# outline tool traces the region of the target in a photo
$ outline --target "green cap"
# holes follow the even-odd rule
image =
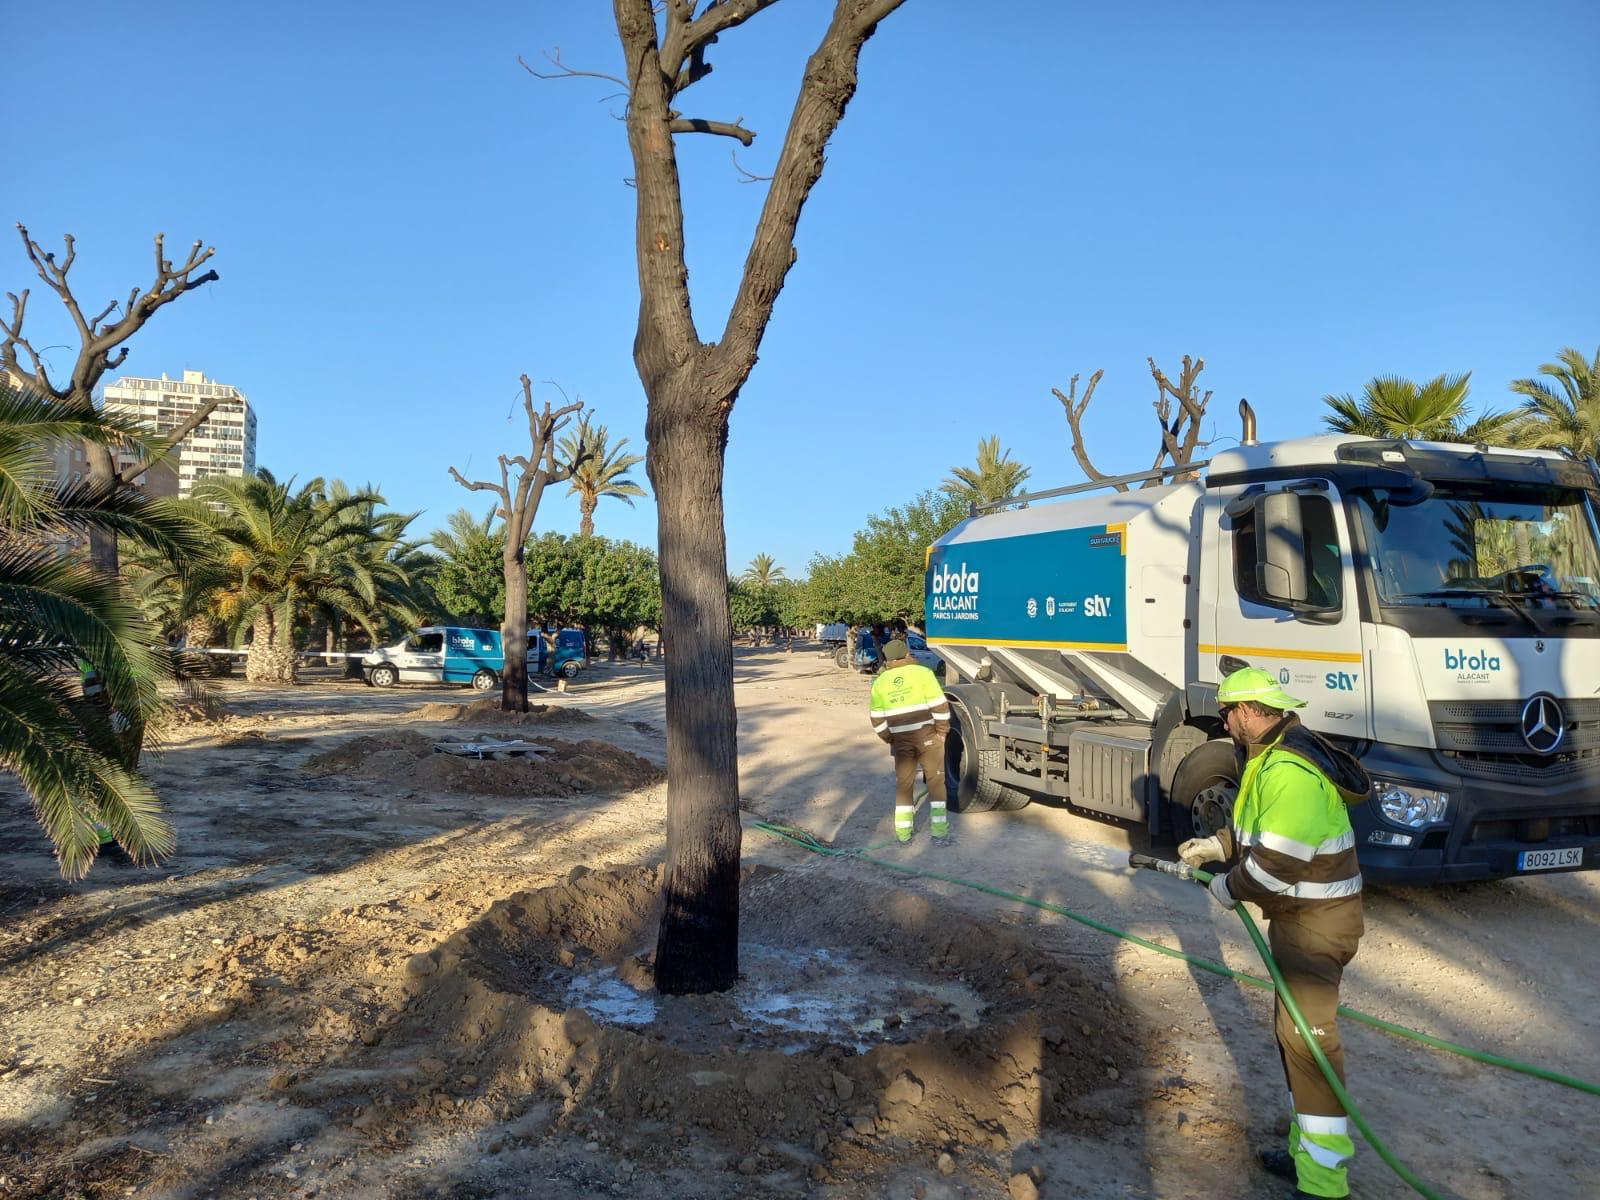
[[[1238,670],[1228,675],[1218,687],[1217,698],[1218,704],[1230,704],[1249,701],[1280,710],[1303,707],[1306,702],[1289,695],[1265,669],[1251,667]]]
[[[898,638],[887,640],[882,649],[883,656],[886,661],[896,661],[909,657],[909,649],[906,642]]]

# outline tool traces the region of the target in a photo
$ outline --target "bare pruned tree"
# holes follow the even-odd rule
[[[126,301],[114,299],[94,316],[86,316],[68,278],[76,259],[75,238],[65,234],[63,258],[43,249],[20,222],[17,227],[30,262],[40,279],[58,296],[75,325],[80,343],[70,376],[59,383],[51,379],[46,362],[23,332],[30,290],[5,294],[11,305],[11,318],[0,317],[0,369],[62,402],[88,410],[94,407],[94,393],[105,374],[123,364],[130,352],[127,341],[161,308],[186,293],[220,278],[214,269],[197,274],[215,251],[196,240],[184,261],[176,266],[165,255],[164,234],[155,235],[155,279],[147,289],[131,288]],[[207,419],[219,402],[220,396],[201,407],[165,437],[157,453],[118,470],[111,447],[89,443],[85,448],[90,482],[106,489],[131,484]],[[114,575],[118,568],[116,539],[107,532],[95,532],[91,538],[91,559],[97,569]]]
[[[826,148],[857,88],[859,54],[878,26],[904,0],[835,0],[828,26],[807,64],[730,311],[713,341],[702,339],[693,315],[684,247],[684,215],[674,137],[687,134],[727,135],[748,146],[756,135],[739,121],[717,121],[684,114],[681,96],[713,71],[707,52],[720,37],[772,6],[777,0],[665,0],[612,0],[625,65],[626,129],[634,167],[640,306],[633,358],[648,400],[647,468],[658,502],[659,551],[663,590],[668,759],[667,876],[655,967],[657,988],[668,995],[726,990],[737,977],[738,881],[741,839],[731,636],[722,491],[730,413],[755,363],[773,308],[796,257],[794,239],[802,207],[823,172]]]
[[[1193,478],[1197,472],[1185,470],[1198,448],[1203,419],[1213,393],[1210,389],[1200,395],[1197,380],[1205,365],[1203,359],[1184,355],[1178,383],[1174,384],[1150,357],[1146,359],[1159,394],[1153,405],[1159,428],[1159,442],[1150,472],[1157,472],[1169,458],[1173,469],[1161,478],[1150,478],[1139,486],[1146,487],[1168,480],[1179,481]],[[1066,394],[1057,388],[1051,390],[1064,408],[1070,429],[1074,456],[1089,479],[1099,481],[1114,478],[1095,467],[1089,456],[1082,428],[1082,419],[1104,374],[1103,368],[1092,373],[1080,399],[1078,392],[1079,375],[1072,376]],[[1118,491],[1128,491],[1128,483],[1113,484]]]
[[[560,463],[556,459],[557,434],[582,407],[581,401],[568,403],[553,410],[548,400],[536,410],[529,376],[520,376],[523,403],[528,419],[530,449],[527,455],[498,456],[500,481],[469,481],[452,465],[448,473],[467,490],[493,492],[499,500],[494,513],[504,521],[505,544],[503,554],[505,605],[501,628],[504,659],[501,677],[501,708],[505,711],[528,712],[528,602],[526,546],[544,490],[551,484],[568,481],[574,467],[582,462]],[[511,468],[518,469],[514,481]]]

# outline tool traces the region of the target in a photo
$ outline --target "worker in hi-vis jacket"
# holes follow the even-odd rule
[[[1342,1082],[1345,1068],[1336,1020],[1342,971],[1355,954],[1363,931],[1362,882],[1347,805],[1367,798],[1371,781],[1357,760],[1302,726],[1294,711],[1305,703],[1287,694],[1265,669],[1247,668],[1228,674],[1217,690],[1218,714],[1246,757],[1230,826],[1214,836],[1183,842],[1178,855],[1191,866],[1226,861],[1230,869],[1214,873],[1210,894],[1227,909],[1245,900],[1257,904],[1269,921],[1269,947],[1314,1037]],[[1293,1102],[1287,1149],[1269,1149],[1259,1155],[1265,1169],[1296,1183],[1296,1196],[1341,1197],[1349,1195],[1346,1164],[1354,1152],[1348,1116],[1280,1000],[1275,1012],[1275,1034]]]
[[[936,841],[947,841],[949,833],[944,770],[944,743],[949,727],[950,709],[941,684],[931,670],[910,660],[907,642],[895,637],[882,646],[883,664],[871,690],[871,720],[876,734],[891,747],[896,775],[895,832],[899,842],[909,842],[913,835],[915,810],[914,789],[917,768],[921,767],[930,798],[930,832]]]

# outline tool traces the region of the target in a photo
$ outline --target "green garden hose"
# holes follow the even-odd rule
[[[1294,997],[1255,922],[1244,905],[1236,904],[1233,909],[1241,919],[1271,977],[1277,997],[1283,1004],[1330,1087],[1357,1128],[1383,1161],[1412,1189],[1427,1200],[1442,1200],[1439,1196],[1392,1153],[1373,1131],[1351,1098],[1309,1027]],[[1153,868],[1205,886],[1214,878],[1211,873],[1180,862],[1174,863],[1143,855],[1130,855],[1129,865]]]
[[[1154,952],[1186,962],[1193,967],[1258,988],[1273,989],[1271,980],[1232,969],[1215,961],[1139,937],[1058,905],[1015,893],[979,882],[921,869],[868,853],[879,845],[862,849],[828,846],[801,828],[755,820],[750,826],[823,856],[855,858],[910,876],[933,879],[1047,911]],[[1390,1034],[1482,1063],[1536,1078],[1600,1097],[1600,1085],[1567,1075],[1456,1043],[1341,1005],[1338,1010],[1339,1015]]]

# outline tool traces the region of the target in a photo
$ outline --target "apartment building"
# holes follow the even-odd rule
[[[104,388],[105,409],[138,420],[159,434],[170,433],[212,399],[222,397],[210,416],[183,440],[176,457],[177,495],[188,496],[197,480],[216,475],[244,476],[255,472],[256,416],[246,396],[236,387],[216,382],[200,372],[185,370],[179,379],[124,376]]]

